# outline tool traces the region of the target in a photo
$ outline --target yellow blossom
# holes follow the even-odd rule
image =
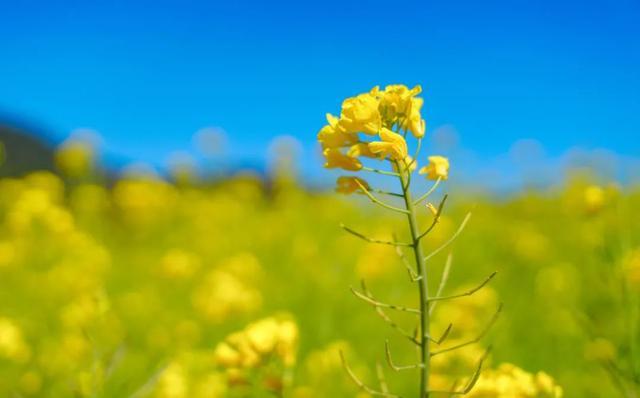
[[[369,189],[368,183],[364,180],[360,178],[351,176],[339,176],[337,182],[336,191],[340,193],[347,194],[351,194],[362,190],[361,186],[366,187],[364,188]]]
[[[323,149],[332,148],[338,148],[355,144],[358,140],[357,133],[345,131],[343,127],[339,123],[338,119],[334,116],[328,113],[326,116],[329,124],[325,125],[319,132],[317,137],[323,148]]]
[[[192,275],[199,266],[199,258],[193,254],[180,249],[171,249],[165,254],[160,263],[160,269],[164,277],[180,279],[187,278]]]
[[[95,156],[93,147],[87,142],[79,140],[68,140],[60,146],[55,155],[55,161],[56,165],[62,172],[71,177],[75,178],[85,176],[92,170]]]
[[[29,358],[31,353],[30,349],[23,338],[22,330],[9,318],[0,318],[0,358],[10,360],[21,363],[26,362]]]
[[[426,174],[427,179],[433,180],[437,180],[439,178],[445,180],[448,178],[449,168],[449,161],[446,157],[440,156],[428,156],[429,164],[420,169],[419,174]]]
[[[291,320],[274,317],[268,317],[250,324],[242,330],[228,336],[225,341],[218,344],[214,352],[214,358],[217,364],[228,369],[248,369],[258,367],[267,360],[277,358],[286,366],[292,366],[295,362],[298,338],[298,329],[296,324]]]
[[[605,192],[603,188],[599,186],[595,185],[591,185],[586,188],[584,192],[584,201],[586,209],[589,213],[594,213],[598,211],[604,207],[605,201]]]
[[[156,387],[155,396],[159,398],[181,398],[189,396],[188,389],[188,380],[187,373],[183,366],[176,362],[172,362],[164,369],[159,378]]]
[[[357,158],[353,157],[343,154],[340,150],[334,148],[330,148],[324,150],[323,154],[326,160],[324,167],[327,168],[341,168],[347,170],[353,171],[357,171],[362,168],[362,164]]]
[[[348,156],[355,157],[361,157],[376,158],[378,157],[375,153],[371,151],[368,144],[366,143],[357,143],[351,147],[347,153]]]
[[[465,396],[471,398],[482,398],[486,397],[505,398],[561,398],[563,394],[562,388],[556,384],[550,376],[543,372],[539,372],[536,374],[530,374],[514,365],[506,363],[501,365],[495,370],[487,370],[482,373],[474,388]]]
[[[362,132],[366,134],[373,135],[377,134],[382,126],[382,122],[380,114],[378,110],[379,103],[376,95],[379,90],[376,86],[371,92],[362,94],[345,100],[342,105],[342,110],[339,124],[344,128],[346,132],[355,133]]]
[[[378,154],[382,157],[389,157],[394,160],[404,160],[408,155],[408,151],[407,144],[403,136],[392,131],[386,128],[382,128],[379,135],[382,141],[378,141],[369,143],[369,149],[374,153]]]
[[[410,109],[403,124],[403,128],[410,131],[416,138],[421,138],[424,136],[426,129],[426,122],[422,119],[420,111],[423,104],[423,98],[411,98]]]
[[[397,84],[399,85],[388,85],[381,93],[380,107],[386,120],[394,120],[398,118],[407,116],[411,110],[412,104],[412,99],[422,91],[421,86],[417,85],[410,90],[406,85]]]
[[[278,338],[278,322],[273,318],[267,318],[250,325],[245,332],[248,340],[253,348],[261,354],[265,354],[273,350]]]
[[[235,367],[239,366],[240,362],[240,355],[238,351],[233,348],[225,342],[224,342],[217,345],[214,352],[214,358],[216,363],[221,366],[228,367]]]

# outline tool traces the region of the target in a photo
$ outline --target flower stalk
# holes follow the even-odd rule
[[[487,327],[472,340],[433,351],[430,344],[440,345],[445,342],[453,326],[449,325],[438,338],[433,338],[430,332],[432,311],[438,302],[472,295],[487,284],[495,274],[491,275],[474,289],[460,294],[443,295],[451,265],[451,254],[448,258],[437,292],[433,297],[429,293],[429,274],[426,264],[433,256],[450,245],[464,228],[469,219],[468,214],[452,237],[429,254],[424,253],[422,241],[438,224],[448,195],[444,196],[437,208],[431,203],[420,205],[434,193],[442,181],[448,178],[449,160],[441,156],[429,156],[427,165],[418,170],[429,180],[435,181],[425,193],[414,200],[411,189],[413,172],[417,169],[425,128],[420,112],[423,101],[417,96],[421,91],[419,85],[411,89],[401,85],[391,85],[382,90],[376,87],[370,91],[344,101],[340,118],[327,114],[328,124],[319,131],[318,139],[322,146],[327,168],[339,168],[349,171],[362,171],[397,178],[401,188],[401,194],[373,189],[365,179],[353,176],[342,176],[338,178],[336,191],[347,194],[358,193],[367,197],[371,202],[388,211],[406,216],[410,239],[406,242],[399,242],[394,235],[392,240],[375,239],[341,224],[345,231],[368,243],[394,246],[412,282],[418,285],[419,305],[413,308],[383,302],[374,297],[363,282],[361,292],[351,288],[353,295],[373,307],[378,315],[393,329],[418,347],[420,353],[418,363],[397,366],[392,358],[388,341],[385,345],[386,362],[393,371],[417,370],[419,374],[417,398],[428,398],[433,394],[463,395],[470,391],[478,379],[486,354],[479,359],[476,370],[467,380],[461,390],[454,385],[449,391],[430,390],[431,358],[435,355],[453,351],[478,342],[492,325],[501,309],[499,308]],[[400,397],[392,392],[378,365],[377,372],[380,383],[379,389],[368,386],[354,373],[341,352],[341,359],[348,375],[359,388],[374,396]],[[414,315],[419,320],[414,333],[410,333],[395,322],[384,310],[404,312]],[[426,230],[422,230],[418,222],[419,210],[432,212],[433,220]],[[363,158],[385,162],[390,170],[362,165]],[[408,154],[408,145],[406,141],[409,132],[417,141],[416,149],[413,157]],[[371,192],[385,194],[404,204],[384,201]],[[378,137],[379,141],[364,140],[359,134]]]
[[[429,394],[428,389],[429,384],[430,360],[430,344],[429,340],[430,326],[428,275],[426,265],[425,256],[420,242],[421,236],[415,210],[412,196],[409,187],[408,173],[402,172],[399,177],[402,188],[412,244],[411,249],[413,250],[417,269],[419,291],[420,311],[420,336],[419,340],[420,346],[420,398],[428,398]]]

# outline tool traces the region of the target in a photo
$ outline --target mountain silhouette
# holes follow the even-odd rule
[[[53,145],[42,138],[37,133],[10,121],[0,120],[0,141],[4,147],[4,161],[0,166],[0,177],[18,177],[37,170],[54,170],[54,154]]]

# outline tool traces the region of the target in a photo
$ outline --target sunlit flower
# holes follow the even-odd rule
[[[605,201],[605,192],[603,188],[599,186],[595,185],[589,185],[584,191],[584,203],[587,211],[591,213],[595,213],[604,207]]]
[[[369,189],[368,183],[364,180],[360,178],[351,176],[340,176],[337,180],[336,192],[344,194],[351,194],[360,191],[362,191],[362,187]]]
[[[357,133],[352,132],[348,132],[339,124],[339,120],[334,116],[328,113],[326,116],[329,124],[325,125],[319,132],[317,137],[323,148],[323,149],[334,148],[339,148],[352,145],[358,142],[358,138]]]
[[[8,318],[0,318],[0,358],[8,359],[17,362],[22,363],[28,360],[31,352],[23,337],[22,331],[17,324]]]
[[[341,114],[339,122],[346,132],[355,133],[362,132],[366,134],[373,135],[377,134],[382,126],[382,120],[378,108],[379,104],[377,96],[378,89],[376,86],[371,92],[358,95],[347,99],[343,102]]]
[[[391,120],[400,117],[406,116],[410,112],[412,98],[421,92],[421,86],[418,85],[411,89],[410,89],[405,85],[398,84],[394,85],[387,85],[384,90],[379,94],[381,95],[380,106],[385,118]]]
[[[377,141],[369,143],[369,149],[374,153],[382,157],[389,157],[393,160],[404,160],[408,155],[407,143],[402,135],[395,133],[386,128],[382,128],[379,135],[382,141]]]
[[[250,284],[246,278],[242,278],[226,271],[215,269],[205,276],[204,279],[192,294],[192,302],[195,308],[207,319],[213,322],[224,322],[229,316],[241,313],[249,313],[259,308],[262,302],[262,296],[259,290]]]
[[[188,377],[186,371],[182,365],[176,362],[171,362],[162,372],[157,383],[155,396],[159,398],[181,398],[189,396],[188,387]]]
[[[409,112],[403,124],[403,128],[410,131],[416,138],[421,138],[424,136],[426,129],[426,124],[424,120],[421,115],[421,108],[423,104],[423,98],[412,98]]]
[[[74,140],[72,139],[65,142],[59,147],[55,155],[55,162],[57,167],[64,173],[70,177],[76,178],[85,176],[90,173],[94,166],[94,148],[87,142],[80,140]]]
[[[348,156],[355,157],[361,157],[375,158],[379,157],[375,153],[371,151],[367,143],[358,143],[350,147],[347,153]]]
[[[556,384],[552,378],[547,374],[543,372],[532,374],[525,371],[512,364],[504,363],[495,370],[487,370],[483,371],[474,388],[464,396],[472,398],[483,398],[487,397],[504,398],[561,398],[563,394],[562,388]]]
[[[226,369],[227,377],[229,385],[241,385],[249,375],[257,376],[260,369],[268,368],[271,364],[276,363],[288,369],[295,364],[299,334],[297,325],[291,320],[285,317],[268,317],[250,324],[242,330],[231,334],[222,342],[217,345],[214,352],[214,359],[217,365]],[[283,385],[284,374],[263,373],[264,382],[270,385],[271,390],[275,389],[279,390]]]
[[[353,157],[343,154],[339,149],[329,148],[324,150],[323,154],[326,161],[324,165],[325,168],[340,168],[351,171],[357,171],[362,168],[362,164],[357,158]]]
[[[422,167],[419,171],[420,174],[426,174],[427,179],[434,180],[440,178],[445,181],[448,177],[449,169],[449,161],[446,157],[440,156],[428,156],[429,164],[426,166]]]

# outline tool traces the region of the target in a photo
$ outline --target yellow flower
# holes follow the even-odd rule
[[[422,119],[420,111],[423,104],[423,98],[412,98],[410,104],[410,108],[402,127],[407,130],[411,132],[416,138],[420,138],[424,136],[426,128],[426,122]]]
[[[404,160],[408,155],[408,151],[407,144],[403,136],[392,131],[386,128],[381,128],[379,135],[382,141],[378,141],[369,143],[369,148],[372,152],[381,156],[382,157],[389,157],[394,160]]]
[[[361,156],[371,158],[377,158],[378,156],[370,150],[369,145],[366,143],[359,143],[352,146],[351,147],[348,152],[347,151],[348,156],[355,157],[359,157]]]
[[[603,188],[599,186],[595,185],[590,185],[585,189],[584,194],[584,201],[586,209],[589,213],[594,213],[603,208],[605,204],[605,192]]]
[[[428,156],[429,163],[428,165],[420,169],[419,174],[426,174],[427,179],[433,180],[437,180],[439,178],[445,180],[448,178],[449,168],[449,162],[447,158],[442,156]]]
[[[534,374],[529,373],[511,364],[504,363],[494,370],[487,370],[483,372],[472,390],[465,396],[472,398],[482,398],[486,397],[505,398],[519,397],[526,398],[561,398],[563,394],[562,390],[548,374],[541,372]]]
[[[351,194],[358,191],[361,191],[361,187],[357,184],[359,183],[367,189],[369,189],[368,183],[364,180],[357,177],[349,176],[339,176],[337,182],[336,191],[340,193],[347,194]]]
[[[31,354],[31,350],[23,338],[22,330],[9,318],[0,318],[0,358],[7,359],[20,363],[26,362],[29,358]]]
[[[217,364],[221,366],[228,367],[234,367],[238,366],[241,362],[241,357],[239,352],[226,343],[225,342],[218,344],[214,351],[214,359]]]
[[[218,365],[229,369],[240,368],[255,368],[264,364],[266,359],[276,356],[286,366],[292,366],[295,362],[299,334],[297,325],[292,320],[275,317],[268,317],[250,324],[241,331],[232,334],[226,338],[224,342],[219,343],[214,351],[214,359]]]
[[[421,86],[417,85],[411,89],[404,85],[388,85],[381,94],[380,107],[386,120],[394,120],[400,117],[404,117],[408,115],[412,107],[412,99],[422,91]]]
[[[327,168],[341,168],[347,170],[353,171],[357,171],[362,168],[362,164],[357,158],[349,156],[344,154],[339,150],[335,148],[328,148],[323,151],[323,154],[326,160],[324,167]]]
[[[359,140],[356,132],[347,132],[340,124],[338,119],[334,116],[330,114],[326,114],[328,125],[325,125],[319,132],[317,137],[323,148],[323,149],[332,148],[338,148],[355,144]]]
[[[379,104],[377,96],[378,90],[376,86],[371,92],[358,95],[347,99],[343,102],[342,107],[341,117],[339,122],[340,126],[344,128],[346,132],[355,133],[362,132],[366,134],[373,135],[377,134],[382,126],[382,120],[378,108]]]
[[[78,140],[68,140],[59,147],[55,155],[55,161],[57,168],[70,177],[76,178],[85,176],[90,173],[94,165],[95,156],[94,149],[89,143]]]

